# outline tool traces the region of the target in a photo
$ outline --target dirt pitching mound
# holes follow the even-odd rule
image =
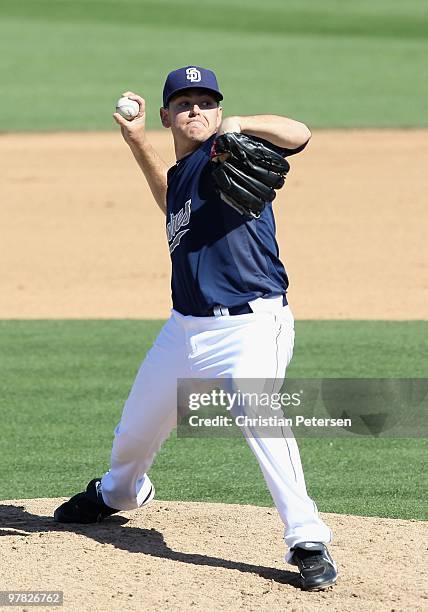
[[[51,517],[61,499],[0,501],[2,590],[59,590],[64,592],[64,610],[99,611],[220,610],[278,611],[291,610],[326,610],[339,612],[369,610],[424,610],[428,603],[422,589],[427,585],[426,567],[423,563],[428,524],[424,522],[324,514],[324,518],[334,530],[335,538],[331,550],[339,565],[340,579],[334,587],[324,592],[307,593],[300,590],[296,570],[283,562],[282,525],[275,509],[237,505],[156,501],[140,511],[120,513],[102,524],[83,526],[68,526],[55,523]]]

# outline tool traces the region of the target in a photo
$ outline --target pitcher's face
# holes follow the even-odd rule
[[[164,127],[171,128],[174,138],[179,141],[185,140],[200,143],[204,142],[217,131],[220,125],[222,117],[222,109],[219,105],[217,99],[207,90],[193,88],[179,93],[171,99],[167,109],[161,108],[161,119]]]

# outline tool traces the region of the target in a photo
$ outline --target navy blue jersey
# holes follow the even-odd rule
[[[288,286],[288,278],[284,267],[279,258],[279,251],[275,236],[275,222],[271,204],[267,204],[259,219],[248,219],[223,202],[215,190],[211,177],[210,151],[215,134],[192,153],[181,160],[168,171],[167,212],[166,218],[168,243],[172,262],[172,279],[171,283],[173,308],[185,315],[204,316],[210,308],[218,304],[228,307],[238,306],[257,298],[284,294]],[[295,150],[278,149],[283,155],[295,153],[302,150],[303,146]]]

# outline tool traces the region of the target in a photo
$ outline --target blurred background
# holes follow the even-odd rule
[[[114,129],[110,117],[113,104],[120,92],[127,89],[139,91],[150,101],[148,116],[150,128],[159,128],[158,113],[165,74],[181,65],[199,64],[217,71],[226,95],[225,105],[228,114],[240,114],[244,103],[248,114],[261,112],[284,113],[301,118],[313,127],[415,127],[428,126],[426,62],[428,51],[428,7],[421,0],[321,0],[219,0],[212,2],[197,0],[15,0],[0,3],[1,84],[0,131],[79,130]]]
[[[297,341],[289,375],[299,377],[427,377],[428,297],[426,174],[428,159],[428,3],[418,0],[125,0],[1,0],[0,5],[0,241],[2,252],[0,275],[1,392],[0,400],[2,475],[2,499],[70,495],[107,468],[113,430],[138,367],[170,310],[169,261],[165,236],[165,219],[156,206],[111,116],[121,91],[131,89],[146,97],[149,130],[160,130],[158,116],[165,76],[171,69],[195,63],[215,70],[220,81],[226,114],[280,113],[306,122],[314,133],[309,148],[293,160],[286,186],[275,202],[279,244],[291,281],[289,297],[296,317]],[[421,479],[426,440],[357,438],[339,441],[301,440],[309,490],[322,511],[410,518],[426,517],[426,502]],[[272,505],[265,485],[245,442],[177,440],[173,435],[157,459],[152,473],[160,499],[204,500]],[[150,134],[166,162],[175,163],[168,131]]]

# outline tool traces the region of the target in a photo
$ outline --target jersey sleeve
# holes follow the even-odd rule
[[[309,140],[305,142],[305,143],[294,149],[292,149],[282,148],[278,147],[278,151],[283,157],[287,157],[299,153],[304,150],[307,145],[309,141]]]
[[[283,157],[288,157],[292,155],[299,153],[304,150],[308,143],[309,139],[305,143],[294,149],[291,149],[280,147],[262,138],[251,136],[255,139],[269,147],[273,148],[277,153]]]

